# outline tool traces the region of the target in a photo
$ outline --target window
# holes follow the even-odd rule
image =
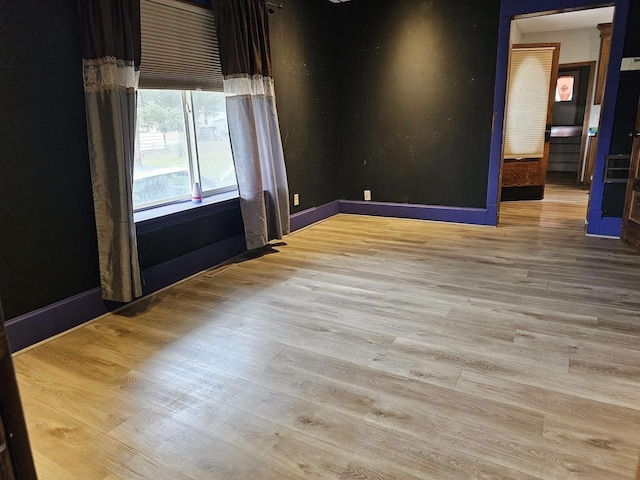
[[[555,50],[553,46],[527,47],[513,47],[510,57],[509,83],[507,87],[507,96],[506,117],[504,139],[504,159],[533,158],[543,158],[545,148],[545,135],[550,98],[550,84],[553,69]]]
[[[137,124],[133,190],[134,208],[138,210],[190,198],[193,182],[199,182],[204,196],[236,189],[236,182],[226,118],[224,94],[219,92],[141,89],[138,93]]]
[[[200,5],[176,0],[140,0],[142,58],[140,68],[140,88],[138,92],[138,114],[133,189],[134,208],[138,211],[190,198],[193,182],[199,182],[204,195],[234,190],[236,183],[226,119],[225,103],[214,18],[211,9]]]

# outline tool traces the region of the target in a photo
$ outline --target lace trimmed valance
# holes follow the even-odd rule
[[[83,67],[84,89],[86,93],[92,93],[110,90],[135,90],[138,84],[139,74],[136,70],[133,61],[118,59],[114,57],[109,56],[96,59],[83,59]]]
[[[248,95],[253,96],[259,96],[274,97],[274,83],[271,77],[260,75],[251,75],[236,74],[224,76],[224,92],[227,97]]]

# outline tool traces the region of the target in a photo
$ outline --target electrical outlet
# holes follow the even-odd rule
[[[366,201],[370,201],[371,199],[371,190],[364,190],[364,200]]]
[[[299,206],[300,202],[300,200],[299,193],[298,195],[297,193],[293,195],[293,206]]]

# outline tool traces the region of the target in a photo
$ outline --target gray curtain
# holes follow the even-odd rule
[[[264,0],[214,0],[213,4],[226,98],[227,116],[239,191],[247,248],[254,249],[266,245],[270,240],[280,239],[289,232],[289,197],[285,164],[277,114],[271,66],[267,8]]]
[[[88,139],[95,213],[102,294],[104,299],[126,303],[142,295],[132,200],[133,166],[136,119],[136,92],[140,59],[140,15],[139,0],[79,0],[80,17],[83,30],[83,71]]]

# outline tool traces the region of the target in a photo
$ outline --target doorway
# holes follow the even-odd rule
[[[552,121],[549,157],[546,180],[548,185],[546,199],[551,202],[582,206],[582,210],[575,210],[581,221],[586,218],[588,202],[588,188],[584,181],[587,169],[588,142],[595,142],[595,136],[589,137],[589,132],[597,131],[597,122],[600,118],[590,119],[590,112],[593,101],[593,89],[596,66],[596,61],[560,64]]]
[[[508,158],[505,146],[502,180],[502,201],[544,198],[544,186],[548,177],[556,185],[550,192],[556,192],[561,185],[565,192],[573,186],[576,190],[576,179],[582,179],[586,150],[585,145],[589,129],[596,132],[599,124],[600,101],[592,94],[592,65],[597,65],[598,59],[606,56],[599,26],[612,24],[615,7],[601,7],[576,11],[513,18],[511,31],[512,57],[521,41],[527,44],[558,44],[561,66],[551,74],[551,83],[547,91],[549,116],[547,127],[545,169],[542,173],[542,187],[540,191],[531,193],[529,188],[513,187],[507,181]],[[512,95],[510,78],[507,93],[508,100],[507,131],[512,117],[511,99]],[[580,214],[584,222],[587,212],[587,198],[577,191],[576,196],[584,199],[584,209]],[[593,107],[595,115],[585,120],[585,113]],[[601,75],[598,81],[600,90],[605,77]],[[541,135],[545,126],[538,126]],[[526,115],[522,122],[527,124]],[[521,108],[526,113],[528,108]]]
[[[497,223],[499,215],[504,119],[508,63],[509,58],[512,20],[542,18],[556,14],[587,10],[591,11],[601,7],[615,7],[611,40],[611,47],[608,65],[619,65],[621,61],[629,4],[629,0],[621,0],[604,4],[594,4],[589,1],[571,0],[543,0],[536,2],[524,2],[513,0],[502,0],[501,12],[496,83],[496,93],[494,103],[494,126],[492,138],[487,204],[488,220]],[[602,222],[602,210],[604,159],[610,147],[616,97],[620,74],[618,68],[609,68],[606,77],[606,87],[602,104],[598,132],[599,137],[597,147],[594,175],[595,181],[593,185],[588,214],[589,224],[588,233],[616,236],[620,232]],[[560,63],[574,63],[562,59]],[[596,115],[592,109],[591,118]]]
[[[593,134],[597,130],[597,125],[591,125],[590,112],[593,101],[593,91],[594,75],[596,68],[596,61],[587,61],[560,65],[559,72],[558,88],[556,94],[554,111],[551,130],[551,141],[548,168],[548,174],[559,173],[568,178],[573,177],[577,186],[581,186],[585,184],[586,157],[588,152],[587,145],[590,130]],[[568,91],[563,95],[559,94],[562,87]]]
[[[640,98],[639,101],[635,128],[632,134],[633,140],[633,144],[630,165],[630,174],[627,183],[626,195],[624,207],[622,230],[620,238],[640,252]]]

